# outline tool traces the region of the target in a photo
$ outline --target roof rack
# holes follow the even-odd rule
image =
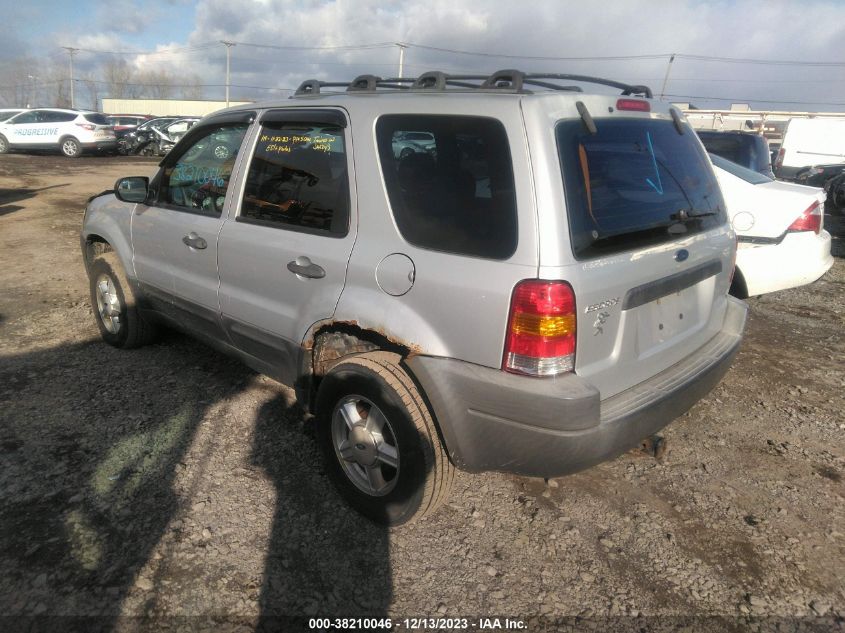
[[[619,89],[624,96],[637,95],[649,98],[654,97],[651,89],[644,85],[631,85],[611,80],[586,75],[533,73],[527,73],[517,70],[501,70],[489,75],[452,75],[437,71],[429,71],[416,78],[383,78],[372,75],[361,75],[349,82],[325,82],[312,79],[303,82],[292,97],[320,95],[323,88],[343,88],[348,92],[376,92],[380,90],[400,90],[428,92],[454,90],[465,90],[527,94],[533,94],[526,86],[538,87],[547,90],[584,92],[579,86],[556,83],[562,81],[570,81],[602,85]]]

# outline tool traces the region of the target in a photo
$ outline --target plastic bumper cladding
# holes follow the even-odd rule
[[[451,359],[420,356],[408,358],[407,365],[421,385],[432,406],[451,458],[458,467],[471,472],[493,470],[540,477],[554,477],[579,471],[621,454],[687,411],[717,384],[728,369],[740,345],[747,309],[744,303],[730,297],[722,330],[694,354],[650,379],[604,401],[594,387],[573,373],[551,379],[527,378]]]

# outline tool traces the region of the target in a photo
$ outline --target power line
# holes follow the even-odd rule
[[[558,61],[611,61],[645,59],[659,59],[668,58],[670,54],[638,55],[608,56],[578,57],[544,56],[537,56],[515,55],[485,52],[469,51],[431,46],[405,42],[404,46],[447,53],[477,56],[510,59],[541,60]]]
[[[744,97],[737,97],[689,95],[665,94],[666,97],[690,99],[711,100],[727,101],[737,103],[747,103],[751,102],[760,103],[768,103],[798,105],[820,105],[845,106],[845,102],[806,101],[776,100],[772,100]]]
[[[685,59],[710,62],[735,63],[765,65],[800,66],[813,66],[828,67],[845,66],[845,62],[812,61],[790,60],[767,60],[744,58],[736,58],[682,54],[678,54],[677,57]]]
[[[89,53],[96,54],[128,55],[143,56],[149,56],[166,55],[185,52],[205,50],[211,48],[215,48],[216,44],[207,44],[205,45],[189,46],[169,49],[146,51],[136,51],[128,50],[118,51],[83,48],[76,48],[76,50]]]
[[[542,61],[613,61],[669,59],[673,53],[662,53],[631,55],[589,56],[561,56],[519,55],[481,51],[474,51],[434,46],[410,42],[399,42],[402,46],[445,53],[503,59],[517,59]],[[689,60],[709,62],[785,66],[808,66],[831,67],[845,66],[845,62],[837,61],[791,60],[770,60],[751,58],[740,58],[677,53],[675,57]],[[395,47],[397,42],[381,42],[365,44],[328,46],[276,45],[241,41],[232,41],[236,45],[256,48],[280,50],[340,51],[369,50]],[[216,43],[150,51],[117,51],[83,48],[77,49],[84,52],[123,55],[166,55],[189,51],[205,50],[216,47]]]
[[[600,56],[537,56],[515,55],[465,50],[437,47],[413,43],[404,43],[407,47],[457,54],[510,59],[542,60],[557,61],[607,61],[668,59],[672,57],[673,53],[666,53],[634,55]],[[678,58],[701,61],[732,63],[740,63],[770,65],[828,66],[845,66],[845,62],[786,60],[767,60],[744,58],[738,58],[698,55],[678,53],[673,55]]]

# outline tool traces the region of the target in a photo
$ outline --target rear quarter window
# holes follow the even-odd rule
[[[107,118],[103,115],[98,113],[94,113],[92,114],[84,114],[83,118],[89,122],[98,125],[110,125]]]
[[[691,128],[680,135],[671,121],[644,119],[596,119],[597,134],[589,133],[580,120],[562,121],[556,127],[559,155],[565,189],[572,249],[576,258],[585,259],[660,244],[721,225],[726,221],[723,199],[708,159]]]
[[[377,120],[376,131],[380,162],[394,219],[403,238],[411,244],[428,249],[490,259],[507,259],[515,252],[518,240],[516,199],[510,151],[505,129],[500,121],[490,118],[469,116],[415,115],[386,115]]]

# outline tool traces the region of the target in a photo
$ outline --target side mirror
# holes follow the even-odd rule
[[[115,184],[114,191],[117,198],[122,201],[132,203],[142,203],[148,198],[149,178],[145,177],[126,177],[118,180]]]

